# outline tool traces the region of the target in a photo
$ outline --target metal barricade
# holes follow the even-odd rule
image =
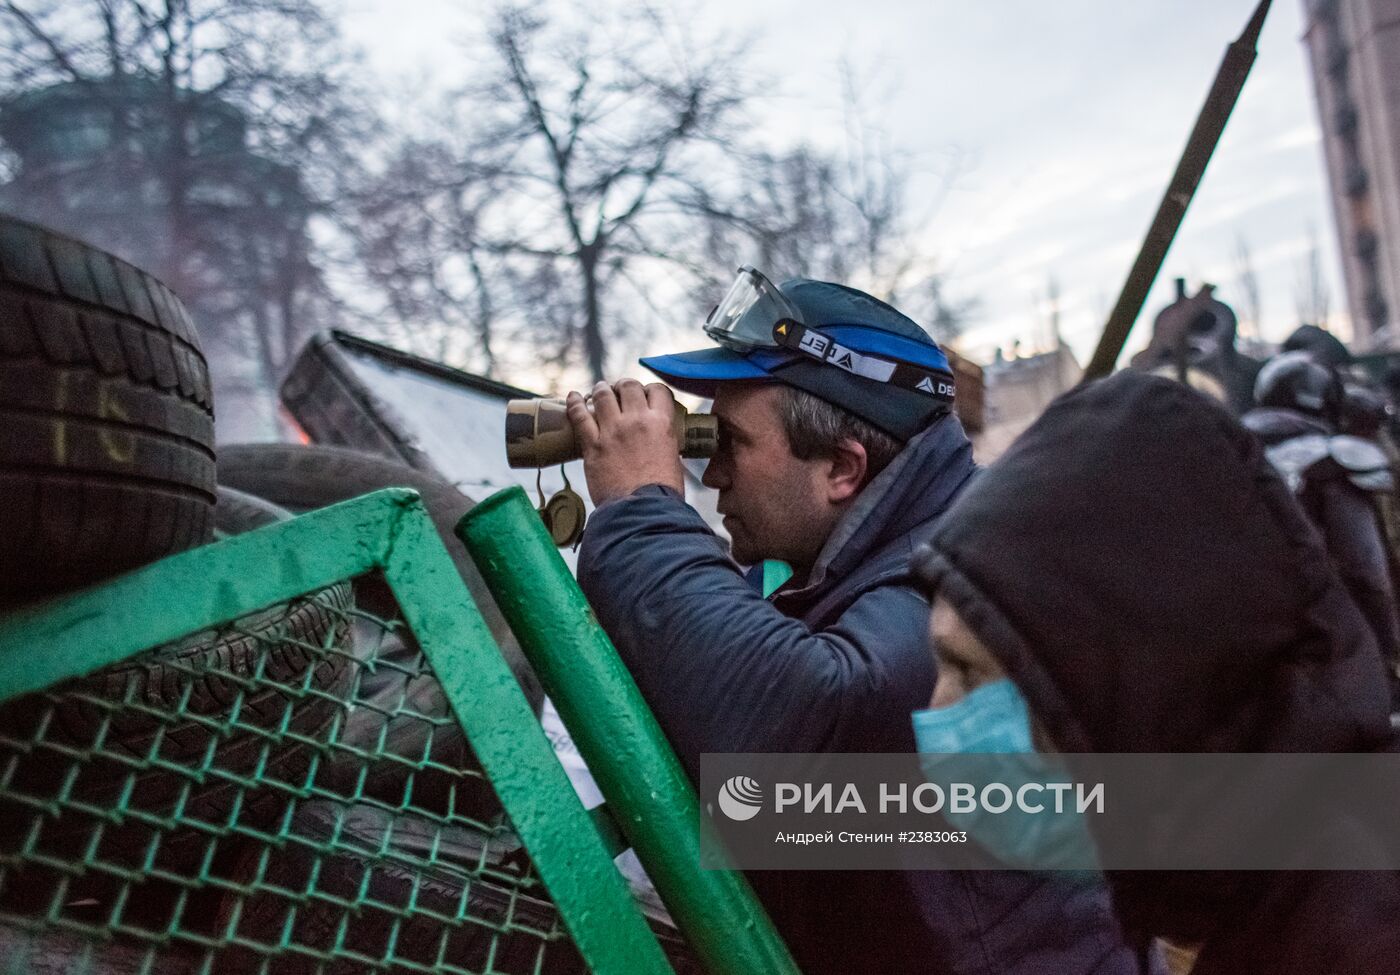
[[[645,841],[633,840],[686,935],[639,910],[615,866],[608,816],[585,811],[415,493],[390,489],[174,556],[100,586],[0,618],[0,971],[225,972],[655,973],[796,971],[739,876],[661,862]],[[609,805],[623,822],[636,818],[636,791],[600,774]],[[689,817],[697,808],[685,782],[671,780],[672,796],[649,793],[650,821],[659,802]],[[697,916],[695,893],[722,899]],[[638,698],[629,720],[652,721]],[[748,931],[722,931],[738,917]]]

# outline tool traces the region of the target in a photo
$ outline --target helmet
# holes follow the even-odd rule
[[[1315,325],[1305,324],[1297,328],[1282,344],[1282,351],[1301,351],[1309,353],[1316,361],[1325,366],[1334,369],[1345,367],[1351,363],[1352,359],[1351,353],[1335,335]]]
[[[1259,406],[1289,409],[1330,420],[1337,417],[1342,398],[1342,389],[1340,381],[1332,370],[1316,361],[1308,351],[1284,352],[1268,361],[1259,372],[1254,389],[1255,400]]]

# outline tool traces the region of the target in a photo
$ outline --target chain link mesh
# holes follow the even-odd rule
[[[586,971],[524,849],[516,839],[429,666],[380,579],[368,577],[337,585],[129,659],[118,666],[0,704],[0,971],[293,973],[420,972],[551,975]],[[658,931],[681,971],[692,971],[672,933]]]

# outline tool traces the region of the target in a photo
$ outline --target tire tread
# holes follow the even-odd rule
[[[30,542],[0,551],[0,607],[89,583],[210,540],[215,484],[213,406],[208,369],[188,314],[173,293],[149,274],[101,250],[33,224],[0,215],[0,425],[8,434],[0,446],[0,484],[7,504],[0,506],[0,533]],[[134,521],[135,493],[151,492]],[[107,537],[90,538],[100,525]]]

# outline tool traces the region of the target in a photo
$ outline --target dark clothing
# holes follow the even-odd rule
[[[1384,673],[1374,638],[1326,556],[1322,541],[1254,438],[1216,404],[1175,382],[1126,372],[1079,388],[1060,398],[958,502],[936,530],[923,572],[1000,660],[1059,749],[1066,752],[1354,752],[1393,748]],[[1389,873],[1109,873],[1117,908],[1131,936],[1149,934],[1205,944],[1193,975],[1251,972],[1358,973],[1393,971],[1400,952],[1400,879]],[[1208,812],[1165,793],[1147,798],[1156,815],[1143,819],[1148,836],[1169,837]],[[1279,782],[1237,781],[1211,799],[1226,804],[1246,795],[1264,817],[1288,807]],[[1376,834],[1361,829],[1329,839],[1368,851]]]
[[[1078,879],[1071,873],[1032,873],[992,870],[955,873],[923,871],[906,874],[937,945],[936,955],[904,958],[900,967],[881,970],[904,973],[956,972],[960,975],[1108,975],[1162,975],[1166,970],[1147,937],[1133,948],[1125,937],[1111,899],[1101,882]]]
[[[768,601],[746,583],[724,544],[682,499],[657,485],[603,505],[591,516],[578,559],[578,580],[691,776],[697,777],[701,752],[914,751],[909,712],[927,705],[935,675],[927,644],[928,600],[908,576],[911,552],[974,471],[969,445],[955,417],[948,416],[918,438],[862,492],[851,512],[840,522],[802,588],[783,587]]]
[[[1298,484],[1293,485],[1298,501],[1320,532],[1334,566],[1372,630],[1383,658],[1393,663],[1400,659],[1400,622],[1391,575],[1391,553],[1373,496],[1353,483],[1347,470],[1325,459],[1302,472]],[[1335,432],[1322,421],[1284,408],[1255,409],[1243,417],[1241,422],[1270,448],[1306,437],[1329,437]]]
[[[782,589],[768,601],[747,584],[723,544],[692,509],[671,491],[651,486],[600,507],[590,520],[578,562],[578,580],[693,779],[703,752],[914,752],[910,712],[928,704],[935,675],[927,643],[928,601],[909,576],[910,553],[974,473],[970,447],[956,418],[947,415],[921,434],[867,486],[833,532],[804,586]],[[750,873],[755,888],[806,974],[1032,972],[1048,975],[1134,971],[1101,887],[1074,898],[1058,894],[1046,878],[1022,873],[989,874],[865,872]],[[1034,961],[1039,941],[1062,942],[1066,931],[1076,935],[1051,966],[1022,967],[1002,949],[1016,943]],[[1101,967],[1116,952],[1126,961],[1122,967]]]

